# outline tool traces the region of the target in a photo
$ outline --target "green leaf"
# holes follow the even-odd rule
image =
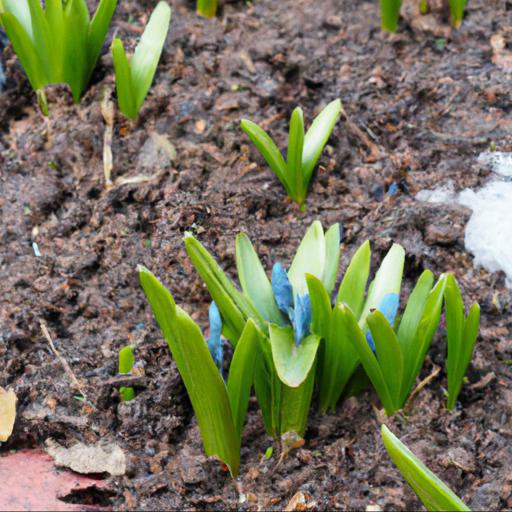
[[[449,4],[451,15],[451,20],[452,24],[455,28],[459,28],[462,22],[463,17],[466,4],[466,0],[449,0]]]
[[[398,22],[400,14],[401,0],[380,0],[381,14],[381,26],[383,31],[392,32],[396,32],[398,27]]]
[[[374,281],[371,283],[367,297],[360,320],[360,325],[364,328],[367,316],[369,315],[370,311],[379,307],[383,298],[390,293],[400,294],[401,285],[405,256],[405,251],[398,243],[393,245],[383,260],[381,265],[376,274]]]
[[[205,452],[210,456],[216,456],[226,464],[234,477],[238,474],[240,459],[240,439],[235,428],[229,399],[225,384],[210,354],[206,343],[198,327],[186,313],[176,306],[170,293],[155,277],[151,272],[143,267],[138,267],[141,284],[150,303],[154,314],[168,344],[186,388],[193,407],[202,436]]]
[[[472,355],[478,334],[480,318],[480,309],[477,303],[471,307],[467,320],[464,316],[464,304],[456,280],[453,275],[449,274],[446,279],[445,296],[447,352],[448,394],[447,409],[453,409],[461,389],[464,377]]]
[[[293,287],[294,294],[298,294],[303,295],[307,293],[306,274],[310,274],[320,279],[323,279],[326,257],[326,247],[323,229],[320,221],[314,221],[307,230],[304,237],[301,242],[290,267],[288,274],[289,279]]]
[[[404,369],[403,358],[398,340],[393,329],[384,315],[378,310],[376,310],[368,316],[368,323],[375,344],[378,362],[388,390],[396,409],[400,408],[400,396]]]
[[[215,17],[217,10],[217,0],[197,0],[196,9],[197,14],[201,16],[208,17]]]
[[[306,196],[307,184],[304,186],[302,171],[302,158],[304,143],[304,124],[302,108],[298,107],[293,110],[290,122],[288,145],[287,166],[287,179],[291,193],[290,197],[300,205],[304,203]]]
[[[9,12],[4,12],[0,17],[3,26],[7,35],[13,46],[15,52],[29,80],[33,90],[42,89],[48,82],[45,69],[41,66],[36,49],[30,37],[24,29],[21,23],[17,20],[15,16]]]
[[[243,294],[239,292],[205,248],[191,235],[187,234],[184,239],[185,248],[194,266],[208,288],[210,294],[220,310],[224,326],[224,333],[234,347],[242,333],[247,319],[251,318],[262,332],[266,332],[266,325],[257,310]]]
[[[322,337],[324,341],[323,348],[323,357],[320,359],[317,372],[319,385],[319,401],[320,409],[324,412],[329,408],[334,410],[341,394],[359,362],[358,354],[350,342],[348,337],[340,310],[336,308],[332,311],[329,297],[321,282],[313,276],[308,275],[307,279],[310,298],[312,306],[312,332]]]
[[[65,49],[63,77],[65,82],[70,86],[75,103],[79,102],[82,94],[87,84],[88,52],[87,48],[89,24],[90,19],[88,10],[84,0],[69,0],[64,9],[64,22],[67,29],[64,37],[65,41],[64,46]]]
[[[268,134],[256,124],[250,120],[243,119],[241,122],[241,128],[246,133],[277,177],[286,190],[287,193],[290,197],[292,192],[288,186],[287,175],[287,166],[283,157],[280,151]]]
[[[131,371],[134,365],[135,360],[133,352],[132,346],[126,346],[119,350],[119,357],[118,372],[121,374],[130,374]]]
[[[336,223],[329,228],[325,234],[325,246],[326,250],[325,257],[325,262],[322,281],[328,294],[331,294],[336,282],[336,278],[339,266],[340,258],[340,227],[338,223]]]
[[[282,384],[281,409],[280,436],[289,432],[294,432],[300,437],[304,436],[307,426],[307,421],[311,403],[315,379],[315,367],[313,364],[306,378],[299,387],[290,387]]]
[[[396,406],[378,362],[374,354],[368,344],[366,338],[350,308],[343,304],[336,306],[340,311],[345,330],[350,340],[354,345],[363,366],[388,415],[393,414],[396,410]]]
[[[278,376],[283,383],[290,387],[296,388],[304,382],[314,363],[320,340],[320,337],[316,335],[311,335],[303,339],[299,346],[295,346],[293,330],[291,327],[279,327],[271,324],[269,328],[273,359]]]
[[[86,74],[86,80],[89,81],[95,66],[99,57],[109,29],[113,15],[117,6],[117,0],[101,0],[90,24],[88,30],[88,49],[87,53],[88,59]]]
[[[17,19],[20,25],[23,29],[29,39],[33,42],[33,36],[32,23],[30,11],[28,2],[24,1],[16,0],[0,0],[0,12],[5,13],[3,12],[9,13]]]
[[[112,44],[112,54],[115,73],[115,77],[118,105],[122,113],[131,119],[135,119],[137,116],[137,112],[135,104],[134,90],[132,82],[130,65],[122,42],[119,38],[115,38]]]
[[[381,430],[383,441],[387,451],[392,460],[424,505],[429,511],[469,511],[470,509],[455,495],[451,489],[432,472],[383,424]]]
[[[229,399],[236,432],[239,439],[241,437],[243,426],[247,411],[250,394],[254,376],[254,362],[258,356],[260,344],[261,334],[258,330],[253,321],[249,319],[236,346],[231,363],[227,383],[227,391]]]
[[[424,362],[425,357],[439,323],[442,309],[443,296],[446,280],[443,274],[424,301],[424,295],[426,288],[431,282],[429,275],[424,273],[412,293],[407,307],[399,328],[398,335],[404,357],[404,377],[403,381],[400,406],[404,405]],[[418,305],[424,302],[421,311]]]
[[[304,146],[302,158],[302,174],[304,182],[304,187],[306,190],[310,180],[314,169],[326,144],[329,139],[342,109],[341,101],[338,98],[327,105],[314,120],[311,126],[308,130],[304,138]]]
[[[250,240],[246,234],[240,233],[236,238],[236,262],[238,275],[243,292],[252,302],[263,318],[269,322],[281,325],[286,322],[276,303],[271,284],[262,266],[259,258]]]
[[[131,60],[132,82],[134,89],[135,105],[137,113],[139,111],[151,86],[163,49],[169,28],[171,17],[171,9],[166,1],[160,1],[152,14]]]
[[[39,65],[45,69],[45,73],[51,83],[54,81],[54,76],[55,64],[52,49],[51,36],[45,14],[41,5],[40,0],[27,0],[30,12],[33,34],[33,39],[34,45],[37,50]]]
[[[360,318],[363,308],[366,287],[370,271],[371,253],[369,241],[366,241],[356,252],[352,258],[340,285],[336,301],[336,304],[343,303],[350,307],[356,318]]]
[[[48,26],[51,36],[50,38],[53,67],[51,75],[52,76],[52,80],[58,83],[64,81],[63,71],[64,65],[64,51],[65,32],[66,28],[64,22],[64,12],[62,4],[62,0],[46,0],[45,3],[46,8],[45,13]]]

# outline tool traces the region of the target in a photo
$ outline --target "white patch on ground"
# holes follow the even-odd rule
[[[500,152],[483,152],[478,156],[478,161],[490,167],[492,171],[503,176],[508,177],[512,177],[512,153]]]
[[[487,152],[480,154],[478,161],[488,166],[498,175],[480,190],[476,191],[467,188],[458,194],[455,193],[454,184],[450,181],[437,189],[420,191],[416,196],[417,200],[435,203],[445,203],[456,202],[471,209],[473,213],[466,227],[465,238],[465,248],[474,255],[474,264],[482,266],[492,272],[503,270],[507,277],[507,286],[512,287],[512,182],[506,179],[512,177],[512,153],[492,152]]]

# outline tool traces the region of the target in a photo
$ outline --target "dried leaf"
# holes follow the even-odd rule
[[[5,391],[4,389],[0,387],[0,442],[4,442],[8,440],[12,433],[16,416],[16,403],[17,399],[14,391],[10,390]]]
[[[46,440],[47,451],[54,459],[57,466],[67,467],[78,473],[85,474],[93,474],[108,473],[113,476],[119,476],[124,474],[126,470],[126,459],[124,453],[119,446],[112,444],[101,444],[90,446],[80,443],[68,448],[63,447],[51,439]]]

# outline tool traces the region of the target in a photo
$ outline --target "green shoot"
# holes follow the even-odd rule
[[[134,364],[134,358],[133,349],[131,345],[122,348],[119,352],[118,373],[121,374],[131,374]],[[122,401],[129,401],[134,399],[135,395],[134,389],[131,387],[120,387],[119,391]]]
[[[256,124],[251,121],[245,119],[241,121],[241,128],[246,132],[269,166],[276,175],[284,187],[289,197],[299,205],[303,211],[307,193],[314,169],[327,142],[334,128],[336,122],[342,110],[341,100],[335,100],[326,106],[315,119],[308,131],[304,133],[304,123],[302,109],[298,107],[292,112],[290,123],[287,158],[286,162],[279,149],[266,132]]]
[[[359,359],[387,413],[392,414],[403,407],[406,401],[423,364],[427,351],[439,322],[441,312],[444,288],[446,280],[443,275],[433,289],[433,275],[428,271],[424,271],[410,297],[397,331],[394,327],[399,303],[399,295],[404,259],[403,249],[399,245],[394,245],[384,260],[369,290],[365,306],[361,306],[369,267],[369,249],[363,250],[364,246],[355,255],[353,263],[364,278],[358,282],[350,266],[346,274],[347,286],[342,283],[340,295],[347,297],[345,290],[354,290],[354,296],[340,300],[336,313],[339,324],[337,331],[352,342],[355,353],[348,358],[352,373]],[[332,409],[339,395],[331,394],[329,402],[324,402],[324,409],[327,403]],[[338,375],[342,373],[339,369],[325,373]],[[347,375],[343,381],[345,385],[351,375]],[[329,359],[336,360],[335,354]]]
[[[428,13],[429,9],[428,2],[427,0],[420,0],[419,5],[419,7],[420,13],[424,15]]]
[[[470,509],[454,493],[450,488],[431,471],[384,425],[382,425],[381,430],[382,438],[387,451],[390,457],[419,498],[428,511],[469,511]]]
[[[197,0],[196,9],[197,14],[201,16],[211,18],[216,16],[218,5],[218,0]]]
[[[465,7],[468,0],[449,0],[449,4],[451,15],[451,22],[454,28],[459,28],[462,22],[464,14]]]
[[[242,429],[247,410],[254,373],[254,361],[258,358],[261,335],[252,320],[247,321],[237,341],[230,367],[227,384],[223,379],[220,371],[199,328],[189,316],[175,304],[173,297],[148,269],[139,266],[140,281],[158,323],[164,335],[188,393],[198,422],[206,454],[216,457],[225,463],[234,477],[238,474],[240,463],[240,450]]]
[[[446,407],[450,410],[454,408],[458,396],[460,392],[467,369],[472,356],[478,334],[480,321],[480,309],[478,304],[473,304],[470,309],[467,318],[465,318],[464,305],[455,277],[450,274],[447,278],[445,294],[447,349],[448,398]]]
[[[127,57],[123,43],[120,38],[115,38],[112,45],[112,53],[116,79],[116,87],[119,107],[122,113],[132,120],[136,118],[152,84],[163,49],[169,28],[171,17],[171,9],[165,1],[161,1],[154,10],[131,59]]]
[[[400,14],[401,0],[380,0],[381,18],[381,26],[383,31],[390,32],[396,32],[398,27],[398,22]]]
[[[40,107],[44,115],[49,115],[44,86],[54,83],[66,83],[70,87],[75,103],[78,103],[85,90],[97,61],[107,34],[113,14],[117,5],[117,0],[101,0],[92,21],[85,0],[69,0],[63,4],[62,0],[47,0],[43,9],[39,0],[0,0],[0,22],[13,46],[32,87],[36,92]]]

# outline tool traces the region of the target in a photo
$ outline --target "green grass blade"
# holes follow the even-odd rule
[[[311,335],[303,339],[300,345],[296,346],[295,344],[293,331],[291,327],[281,327],[271,324],[269,328],[272,351],[272,355],[275,367],[281,381],[289,387],[297,388],[305,381],[315,361],[316,355],[320,341],[320,337],[316,335]]]
[[[374,354],[368,344],[366,338],[350,308],[343,303],[336,307],[339,309],[344,325],[344,329],[358,354],[361,362],[388,415],[390,415],[396,412],[396,406],[378,362]]]
[[[322,279],[325,288],[329,296],[330,296],[335,285],[340,259],[340,226],[337,222],[329,228],[325,234],[325,264]]]
[[[263,318],[269,322],[281,325],[286,322],[278,307],[275,300],[271,285],[258,256],[250,240],[246,234],[240,233],[236,238],[236,262],[238,275],[243,292],[252,302]]]
[[[370,243],[367,240],[356,252],[353,256],[340,285],[337,296],[336,303],[343,303],[350,307],[356,318],[360,318],[363,308],[365,297],[365,292],[370,271],[371,257]]]
[[[305,203],[307,188],[307,183],[304,187],[302,172],[302,158],[304,143],[304,124],[302,108],[298,107],[293,110],[290,122],[288,145],[287,164],[287,174],[289,186],[292,193],[291,198],[301,206]]]
[[[380,0],[381,18],[381,26],[383,31],[390,32],[396,32],[398,27],[398,22],[400,15],[401,0]]]
[[[211,18],[216,16],[217,9],[218,5],[218,0],[197,0],[196,11],[198,15]]]
[[[87,69],[87,82],[89,81],[99,57],[109,29],[113,15],[117,6],[117,0],[101,0],[91,22],[90,22],[88,30],[88,43],[87,54],[88,58]]]
[[[134,89],[135,105],[138,113],[144,101],[151,86],[162,53],[169,28],[171,17],[171,9],[166,1],[160,1],[152,14],[148,23],[131,59],[132,81]]]
[[[251,318],[262,332],[266,332],[266,326],[258,311],[250,302],[233,284],[206,249],[193,236],[186,234],[184,241],[186,250],[194,266],[208,288],[210,294],[220,310],[225,329],[224,333],[234,347],[242,333],[247,319]]]
[[[382,425],[381,429],[382,439],[390,457],[401,473],[425,506],[430,511],[468,511],[470,510],[462,500],[456,496],[450,488],[422,463],[386,426]]]
[[[326,247],[324,234],[322,226],[319,221],[314,221],[307,230],[298,248],[288,272],[288,276],[293,288],[294,294],[304,295],[308,290],[306,280],[306,274],[310,274],[320,279],[323,279],[326,257]]]
[[[253,321],[249,319],[236,346],[231,363],[227,383],[227,391],[230,403],[236,433],[239,439],[242,433],[244,421],[246,416],[250,394],[254,378],[254,363],[258,356],[261,334],[258,330]]]
[[[405,370],[401,396],[401,407],[404,404],[412,388],[424,362],[425,357],[439,323],[442,310],[443,299],[446,282],[445,276],[442,275],[428,296],[421,314],[417,328],[411,339],[408,343],[401,342],[402,350],[404,357],[404,361],[407,361],[404,365]]]
[[[65,50],[63,76],[65,82],[70,86],[75,103],[79,102],[88,80],[87,72],[88,66],[88,53],[87,48],[89,24],[89,12],[84,0],[69,0],[64,10],[64,23],[66,28],[64,38],[65,42],[64,46]]]
[[[115,73],[115,79],[118,104],[120,111],[126,116],[131,119],[135,119],[137,115],[137,112],[135,104],[135,98],[133,92],[133,87],[129,62],[121,39],[115,38],[112,44],[112,54]]]
[[[466,0],[449,0],[449,4],[451,15],[451,20],[452,24],[455,28],[459,28],[462,22],[466,5]]]
[[[118,374],[130,374],[135,362],[132,346],[126,346],[119,350],[118,361]],[[126,387],[122,386],[124,387],[120,387],[119,391],[122,401],[129,401],[135,398],[135,393],[133,387]]]
[[[397,409],[400,408],[400,399],[404,368],[403,358],[399,342],[393,329],[385,317],[379,310],[376,310],[368,316],[368,323],[375,344],[378,361],[381,371],[392,399]]]
[[[206,343],[198,327],[186,313],[176,306],[170,292],[146,269],[140,266],[139,273],[141,284],[149,301],[156,319],[163,333],[184,383],[193,407],[202,436],[205,452],[210,456],[216,456],[228,466],[232,475],[236,476],[239,470],[240,442],[233,420],[231,408],[225,384],[210,354]]]
[[[405,258],[405,251],[398,243],[393,245],[383,260],[379,269],[376,274],[374,281],[371,283],[368,294],[360,320],[360,325],[364,328],[366,319],[371,310],[376,309],[380,306],[382,299],[387,295],[391,293],[400,294],[401,284]]]
[[[342,110],[342,106],[341,102],[338,98],[327,105],[314,120],[304,137],[304,148],[302,158],[302,174],[306,190],[311,178],[312,174],[321,154],[331,135],[335,125]]]
[[[243,119],[241,122],[241,128],[249,137],[276,176],[284,187],[290,197],[292,192],[288,184],[287,171],[287,167],[284,159],[279,149],[267,133],[256,124],[249,120]]]
[[[2,24],[9,39],[13,46],[15,52],[28,78],[31,85],[34,90],[42,89],[48,82],[45,69],[41,66],[37,52],[31,39],[21,24],[14,15],[9,12],[4,12],[0,17]]]

